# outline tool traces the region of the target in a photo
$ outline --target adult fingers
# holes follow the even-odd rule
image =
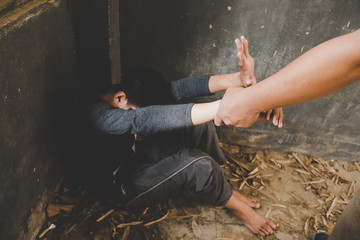
[[[278,126],[279,121],[278,116],[279,115],[275,114],[274,113],[272,121],[274,126]]]
[[[284,109],[280,108],[280,112],[279,123],[278,127],[281,128],[283,127],[283,121],[284,117],[283,114],[283,110]]]
[[[271,113],[273,112],[272,108],[271,110],[268,110],[266,116],[266,120],[270,120]]]
[[[223,121],[216,115],[214,118],[214,124],[217,126],[221,126],[223,123]]]

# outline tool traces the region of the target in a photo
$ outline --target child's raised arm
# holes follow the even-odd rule
[[[238,87],[245,88],[256,84],[256,79],[254,73],[254,60],[249,53],[248,47],[248,43],[247,39],[243,36],[241,36],[241,41],[238,39],[235,40],[238,60],[239,66],[242,70],[239,72],[229,74],[217,75],[211,76],[209,82],[209,88],[211,93],[222,91],[232,87]]]

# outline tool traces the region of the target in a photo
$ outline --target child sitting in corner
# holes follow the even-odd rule
[[[110,137],[107,150],[117,152],[107,160],[104,156],[109,152],[104,148],[94,144],[93,148],[98,150],[98,154],[93,155],[96,162],[94,169],[94,182],[103,190],[111,185],[113,196],[127,206],[137,207],[157,203],[187,191],[193,192],[202,200],[215,206],[228,208],[232,213],[239,217],[244,224],[252,233],[264,236],[272,233],[275,225],[272,221],[256,213],[253,209],[261,207],[255,200],[240,194],[232,189],[219,165],[224,164],[226,160],[219,146],[219,142],[214,125],[212,122],[220,104],[220,100],[204,103],[196,103],[168,104],[173,102],[200,96],[208,95],[234,87],[248,87],[256,83],[254,72],[254,61],[248,51],[248,41],[242,36],[241,41],[236,39],[237,51],[241,72],[231,74],[191,77],[168,83],[156,72],[150,69],[138,69],[132,72],[123,79],[121,83],[102,93],[99,100],[91,104],[89,114],[93,128],[99,133],[99,138]],[[283,116],[281,108],[274,110],[271,116],[275,126],[282,127]],[[100,175],[104,184],[99,185]],[[272,111],[268,111],[268,120]]]

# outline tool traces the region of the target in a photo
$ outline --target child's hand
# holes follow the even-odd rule
[[[240,86],[244,88],[249,87],[255,84],[256,84],[256,79],[254,75],[254,60],[250,54],[249,55],[248,47],[248,43],[247,39],[243,36],[241,36],[241,41],[238,39],[235,40],[236,45],[237,49],[237,54],[239,65],[241,69],[240,76]]]
[[[278,128],[282,128],[283,124],[283,112],[282,108],[278,108],[271,110],[267,111],[266,118],[268,120],[272,120],[274,126],[277,126]]]

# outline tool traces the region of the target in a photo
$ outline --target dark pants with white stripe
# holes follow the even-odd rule
[[[190,191],[194,193],[201,199],[206,202],[217,206],[221,206],[226,204],[232,194],[232,189],[230,184],[226,180],[223,171],[219,165],[225,163],[225,158],[223,153],[219,147],[219,143],[214,125],[211,123],[175,131],[153,134],[136,143],[136,155],[131,164],[127,165],[119,171],[119,174],[127,177],[122,177],[122,188],[124,191],[117,190],[118,192],[125,193],[126,204],[129,206],[144,206],[165,201],[171,197],[178,195],[186,191]]]

